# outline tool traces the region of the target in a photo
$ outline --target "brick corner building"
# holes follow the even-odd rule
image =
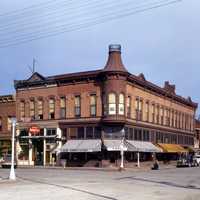
[[[12,126],[11,119],[12,118],[16,116],[16,111],[15,96],[11,95],[3,95],[5,96],[0,96],[0,157],[6,154],[9,154],[11,150],[11,135],[12,129],[11,131]]]
[[[186,148],[194,145],[194,117],[198,105],[189,98],[184,98],[176,94],[175,86],[166,81],[164,87],[160,87],[148,81],[143,74],[136,76],[128,72],[123,63],[121,57],[121,45],[110,45],[108,59],[104,69],[45,77],[38,73],[34,73],[29,79],[16,81],[15,80],[17,112],[16,112],[19,125],[17,132],[18,140],[17,146],[18,162],[22,164],[33,165],[39,164],[44,165],[52,164],[61,159],[66,159],[68,165],[77,165],[81,166],[93,165],[97,166],[104,165],[117,161],[120,157],[120,146],[123,140],[126,147],[125,157],[127,161],[135,161],[139,152],[142,160],[151,159],[151,153],[162,149],[167,154],[175,154],[179,153]],[[121,139],[125,136],[125,140]]]

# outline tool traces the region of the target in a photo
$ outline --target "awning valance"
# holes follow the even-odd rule
[[[136,150],[133,151],[142,152],[161,152],[161,149],[152,144],[151,142],[143,141],[127,140],[128,143],[134,147],[135,147]]]
[[[121,151],[122,145],[122,140],[118,140],[108,139],[109,140],[104,140],[104,146],[106,147],[107,151]],[[124,146],[124,151],[129,151],[133,150],[132,151],[136,150],[135,147],[134,147],[131,145],[125,140],[124,139],[123,148]]]
[[[184,153],[189,151],[185,149],[180,145],[176,144],[168,144],[158,143],[158,146],[162,148],[163,150],[163,152],[172,153]]]
[[[96,139],[92,139],[88,140],[69,140],[61,147],[60,152],[100,152],[101,150],[101,141],[100,139],[94,140]]]
[[[47,139],[56,138],[56,135],[52,135],[44,136],[40,135],[42,136],[39,135],[37,136],[19,136],[20,139]]]

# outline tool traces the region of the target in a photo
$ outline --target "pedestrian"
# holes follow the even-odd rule
[[[150,169],[154,170],[158,170],[159,168],[159,164],[157,158],[154,163],[152,168]]]

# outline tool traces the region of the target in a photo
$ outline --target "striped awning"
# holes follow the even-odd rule
[[[127,140],[128,143],[134,147],[135,147],[136,150],[133,151],[142,152],[161,152],[161,149],[157,147],[150,142],[143,141]]]
[[[105,139],[103,143],[107,150],[108,151],[121,151],[122,145],[122,140],[117,140],[117,139],[115,140],[111,139],[107,139],[106,141]],[[136,150],[135,147],[130,144],[125,140],[124,139],[123,146],[123,150],[125,151],[129,151],[133,150],[132,151]]]
[[[172,153],[184,153],[188,152],[188,150],[183,148],[181,145],[175,144],[168,144],[158,143],[158,146],[162,148],[163,150],[163,152]]]
[[[60,152],[100,152],[101,150],[101,140],[99,139],[91,139],[87,140],[69,140],[61,147]]]

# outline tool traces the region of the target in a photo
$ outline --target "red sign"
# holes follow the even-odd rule
[[[32,126],[29,130],[29,132],[33,135],[38,135],[40,132],[40,128],[36,126]]]

